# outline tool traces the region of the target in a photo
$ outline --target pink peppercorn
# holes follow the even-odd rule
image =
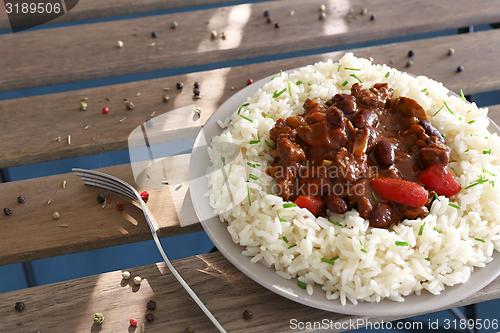
[[[249,78],[249,80],[248,78],[246,82],[247,86],[252,84],[254,82],[253,79]]]
[[[102,108],[102,114],[106,115],[107,114],[110,112],[110,108],[107,106],[106,106]]]
[[[130,326],[133,327],[137,327],[138,323],[137,319],[132,318],[132,319],[129,320]]]
[[[144,191],[140,193],[141,198],[146,204],[148,201],[149,197],[149,193],[146,191]]]

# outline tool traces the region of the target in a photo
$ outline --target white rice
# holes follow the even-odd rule
[[[227,226],[233,240],[245,248],[242,253],[250,257],[252,262],[272,267],[284,279],[297,278],[307,285],[305,292],[312,294],[314,284],[321,285],[328,299],[356,303],[360,301],[376,302],[385,299],[401,302],[408,294],[419,294],[424,290],[437,295],[447,287],[466,282],[475,267],[483,267],[492,260],[493,250],[500,251],[500,186],[493,186],[499,172],[500,139],[488,131],[487,109],[481,109],[452,95],[442,84],[423,76],[413,77],[384,65],[376,65],[347,53],[339,62],[327,61],[304,67],[289,73],[279,73],[248,100],[248,104],[221,126],[227,127],[221,135],[213,138],[212,147],[209,152],[212,165],[209,180],[211,188],[210,202]],[[306,210],[297,207],[283,208],[283,199],[270,193],[272,178],[264,172],[272,159],[265,141],[269,141],[269,131],[274,125],[274,119],[302,113],[305,98],[328,99],[338,93],[350,93],[350,88],[356,81],[361,78],[363,87],[370,87],[375,83],[388,82],[395,92],[395,96],[405,96],[415,99],[426,111],[432,124],[441,131],[452,151],[449,167],[454,171],[463,189],[451,202],[460,208],[452,207],[448,198],[441,197],[433,202],[429,215],[422,219],[404,221],[388,230],[372,228],[354,209],[342,215],[334,214],[330,217],[339,223],[335,225],[325,218],[316,218]],[[240,154],[235,158],[227,156],[231,154],[224,142],[236,145]],[[480,177],[493,181],[465,189]],[[337,258],[333,264],[322,262],[322,258]],[[395,241],[409,242],[410,246],[396,246]],[[273,93],[286,89],[278,98],[273,98]],[[345,68],[360,68],[356,72]],[[425,222],[421,236],[419,231]],[[445,101],[450,110],[443,106]],[[259,164],[251,166],[247,162]]]

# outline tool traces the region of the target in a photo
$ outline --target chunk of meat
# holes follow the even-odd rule
[[[403,116],[408,117],[415,117],[421,120],[426,120],[427,116],[424,109],[413,99],[406,97],[401,97],[397,99],[393,105],[393,111],[400,112]]]
[[[283,137],[288,138],[293,140],[296,134],[296,133],[291,127],[287,126],[286,121],[281,118],[276,121],[275,125],[270,131],[270,139],[275,142],[277,142],[279,137]]]
[[[352,114],[356,112],[357,111],[357,107],[355,97],[351,95],[347,94],[336,94],[333,98],[333,102],[335,106],[336,106],[346,114]]]
[[[326,206],[327,204],[328,209],[335,213],[342,214],[346,212],[347,212],[348,208],[347,204],[344,199],[332,193],[329,193],[325,198]]]
[[[278,157],[279,157],[281,162],[285,165],[292,165],[297,162],[304,161],[306,158],[305,153],[301,146],[291,141],[289,138],[283,136],[278,138],[276,148]]]
[[[379,84],[369,89],[364,89],[358,82],[351,87],[351,93],[356,99],[358,103],[368,106],[372,107],[381,108],[385,107],[387,101],[392,95],[392,90],[390,90],[387,84]]]
[[[344,117],[342,113],[337,107],[332,105],[326,111],[327,118],[329,125],[333,128],[337,128],[341,127],[344,121]]]
[[[419,150],[419,157],[422,164],[425,167],[435,164],[447,165],[449,161],[449,152],[444,149],[432,147],[424,147]]]
[[[339,177],[345,179],[350,182],[353,182],[358,179],[365,169],[366,167],[366,160],[364,159],[359,161],[354,157],[352,153],[348,152],[346,148],[341,148],[336,154],[333,161],[333,165],[336,169]]]

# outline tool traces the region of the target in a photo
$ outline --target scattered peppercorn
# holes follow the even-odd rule
[[[176,89],[178,90],[182,90],[184,85],[183,84],[182,82],[177,82],[176,85]]]
[[[254,82],[253,79],[249,78],[249,80],[248,78],[246,82],[247,86],[252,84]]]
[[[200,89],[198,88],[194,88],[193,90],[193,94],[195,98],[199,97],[200,95]]]
[[[249,310],[245,310],[243,313],[243,318],[248,321],[253,319],[253,313]]]
[[[375,15],[372,14],[370,17],[370,21],[375,21]]]
[[[124,46],[124,45],[123,41],[119,40],[118,42],[117,40],[117,48],[123,48]]]
[[[12,215],[12,209],[8,208],[4,208],[3,211],[5,216],[9,216]]]
[[[60,213],[56,211],[54,211],[52,215],[53,220],[59,220],[60,218]]]
[[[270,14],[268,10],[266,10],[263,12],[263,16],[266,17],[270,17]]]
[[[464,66],[461,65],[457,67],[456,72],[459,73],[464,71]]]
[[[199,90],[200,86],[200,85],[198,81],[195,81],[193,85],[194,88],[198,88]]]
[[[92,319],[93,317],[93,320],[94,324],[98,325],[102,325],[104,321],[104,315],[101,313],[94,313]]]
[[[133,318],[129,320],[129,323],[131,327],[137,327],[138,323],[139,322],[135,319]]]
[[[82,99],[80,102],[80,111],[86,111],[88,107],[88,103],[87,101]]]
[[[148,301],[147,305],[147,309],[151,311],[154,311],[155,310],[157,305],[155,301],[151,300],[149,301]]]
[[[103,193],[99,193],[96,198],[96,201],[100,204],[104,204],[106,201],[106,197]]]
[[[321,12],[325,12],[326,10],[326,6],[323,4],[321,4],[319,8],[320,13]]]
[[[178,22],[174,21],[172,23],[171,21],[170,28],[174,30],[175,29],[178,27]]]
[[[131,101],[127,100],[126,102],[125,100],[125,105],[127,110],[131,111],[135,108],[135,104]]]
[[[25,197],[21,195],[20,194],[17,198],[17,202],[20,204],[24,204],[26,201]]]
[[[123,271],[122,273],[122,277],[125,281],[126,280],[130,279],[131,273],[128,271]]]
[[[326,13],[324,12],[320,12],[319,16],[319,20],[324,20],[326,17]]]
[[[280,27],[279,23],[275,23],[274,26],[276,29],[279,29]]]
[[[218,35],[217,31],[213,30],[212,32],[211,30],[210,36],[212,40],[215,40],[218,36]]]
[[[223,40],[226,40],[227,37],[225,32],[221,32],[220,34],[220,38]]]
[[[142,191],[140,194],[141,199],[146,203],[148,202],[149,197],[149,193],[146,191]]]
[[[411,67],[413,65],[413,61],[409,60],[409,62],[408,60],[405,66],[407,68]]]
[[[365,6],[360,12],[360,14],[364,16],[365,15],[368,13],[368,10]]]
[[[116,209],[119,211],[123,211],[124,209],[124,205],[121,201],[117,201],[116,204]]]
[[[103,115],[107,115],[110,111],[110,108],[106,106],[102,108],[102,113]]]
[[[133,281],[135,285],[139,286],[141,284],[142,280],[142,278],[138,276],[137,276],[135,277],[134,277]]]
[[[267,17],[266,21],[268,24],[272,23],[272,18],[271,17]]]
[[[163,98],[163,102],[166,103],[169,101],[169,96],[168,95],[164,95]]]
[[[156,39],[158,36],[157,32],[153,31],[152,33],[151,31],[151,37],[154,39]]]
[[[410,58],[414,56],[415,54],[416,53],[412,50],[409,50],[408,53],[408,57]]]
[[[451,48],[450,47],[447,53],[448,56],[450,56],[454,55],[455,51],[455,49]]]
[[[25,303],[23,302],[16,302],[15,305],[15,309],[17,312],[21,312],[25,310]]]
[[[147,313],[145,318],[147,318],[145,319],[149,322],[153,322],[154,320],[154,314],[152,313]]]

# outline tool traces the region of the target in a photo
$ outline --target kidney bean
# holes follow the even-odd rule
[[[375,159],[380,166],[384,168],[388,168],[395,163],[395,148],[393,144],[387,139],[382,139],[384,140],[379,141],[375,147],[374,150]]]
[[[367,110],[362,110],[364,111],[359,111],[353,118],[351,121],[354,126],[354,127],[359,128],[371,127],[375,126],[378,122],[378,118],[377,116],[374,112]]]
[[[347,94],[336,94],[333,98],[333,100],[334,104],[346,114],[351,114],[357,111],[356,101],[354,96]]]
[[[342,113],[338,108],[334,106],[330,106],[326,111],[328,123],[334,128],[337,128],[341,126],[343,122],[343,117]]]
[[[419,123],[422,128],[424,128],[425,132],[430,136],[436,136],[440,141],[445,142],[444,138],[438,129],[437,129],[428,122],[429,121],[424,120],[420,120]]]
[[[393,216],[392,208],[389,204],[385,203],[379,203],[371,212],[369,218],[370,226],[377,228],[388,228],[392,223],[392,214]]]
[[[347,212],[348,208],[347,204],[343,198],[337,196],[332,193],[331,193],[326,196],[326,204],[327,206],[332,212],[340,214]]]

